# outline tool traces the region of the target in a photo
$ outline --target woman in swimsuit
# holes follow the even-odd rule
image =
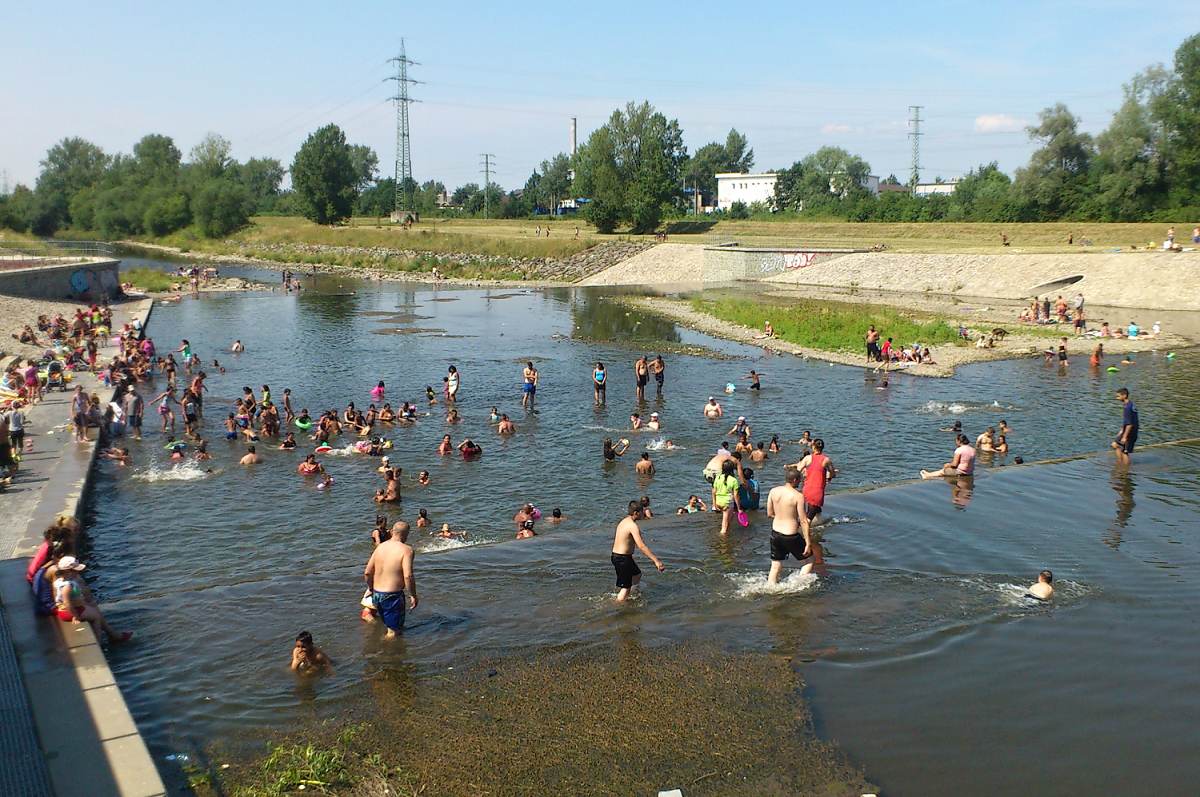
[[[602,405],[606,403],[606,382],[607,376],[603,362],[597,362],[593,373],[594,401],[595,405]]]
[[[383,408],[379,411],[378,420],[383,423],[390,423],[394,422],[396,417],[395,414],[388,403],[384,403]]]
[[[768,450],[771,453],[778,453],[781,451],[779,442],[778,435],[772,435],[769,445]]]
[[[169,423],[171,433],[175,432],[175,416],[173,411],[170,406],[171,403],[179,404],[178,400],[174,397],[174,389],[173,385],[169,385],[165,391],[154,398],[151,403],[160,402],[158,408],[158,412],[162,418],[162,432],[167,433]]]
[[[446,433],[443,437],[436,452],[440,455],[448,455],[452,453],[454,449],[450,435]]]
[[[446,379],[447,400],[451,402],[456,401],[460,386],[460,375],[455,366],[451,365],[448,369],[448,373]]]
[[[629,445],[629,440],[623,439],[618,443],[622,446],[619,451],[610,438],[606,438],[603,443],[602,452],[603,458],[607,461],[611,462],[624,455],[628,449]]]

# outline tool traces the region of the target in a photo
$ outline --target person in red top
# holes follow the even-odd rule
[[[890,362],[892,358],[892,348],[893,342],[891,337],[888,337],[885,341],[881,349],[881,358],[883,362]]]
[[[803,488],[804,510],[801,516],[802,530],[805,537],[810,540],[814,565],[823,564],[823,554],[820,535],[814,532],[814,527],[821,514],[825,498],[825,492],[828,482],[836,476],[837,471],[828,456],[823,453],[824,445],[823,440],[819,438],[812,441],[812,451],[794,466],[803,474]]]

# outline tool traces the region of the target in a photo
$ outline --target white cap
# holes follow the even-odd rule
[[[57,564],[57,569],[62,570],[83,571],[87,566],[80,562],[73,556],[68,555],[60,558]]]
[[[708,399],[708,401],[715,401],[715,400],[714,396],[710,396]]]
[[[659,417],[659,414],[656,412],[652,412],[651,415],[651,417]]]
[[[386,455],[385,455],[381,457],[381,462],[386,463],[390,462],[390,458]]]
[[[745,416],[739,416],[738,419],[738,421],[744,421],[746,420]]]

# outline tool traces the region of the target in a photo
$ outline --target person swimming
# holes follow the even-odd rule
[[[1054,591],[1052,584],[1053,580],[1053,575],[1051,571],[1047,569],[1041,571],[1038,577],[1038,581],[1029,587],[1027,591],[1028,596],[1041,601],[1048,601],[1052,598]]]

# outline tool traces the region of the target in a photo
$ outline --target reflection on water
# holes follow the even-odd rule
[[[382,687],[372,676],[397,670],[425,674],[463,660],[557,645],[659,644],[702,638],[809,659],[817,716],[890,793],[1003,792],[1015,781],[1037,793],[1037,778],[1070,767],[1098,784],[1125,765],[1156,766],[1155,745],[1178,756],[1156,783],[1200,774],[1180,747],[1197,715],[1195,644],[1185,607],[1197,604],[1197,540],[1185,531],[1195,520],[1197,451],[1186,447],[1141,451],[1128,471],[1113,469],[1110,456],[1021,469],[981,458],[974,481],[925,482],[829,497],[828,570],[812,578],[792,574],[777,591],[763,589],[769,551],[765,518],[722,538],[712,516],[669,514],[693,492],[708,497],[699,472],[738,414],[747,415],[760,439],[795,440],[805,428],[824,438],[841,472],[834,489],[865,488],[914,477],[919,466],[948,460],[954,444],[943,428],[960,419],[970,436],[1004,417],[1014,429],[1009,441],[1026,461],[1105,449],[1120,416],[1111,391],[1128,383],[1140,405],[1145,443],[1187,436],[1200,424],[1199,368],[1186,354],[1171,363],[1147,353],[1121,381],[1080,372],[1060,377],[1031,360],[963,369],[954,380],[920,380],[900,374],[881,392],[856,370],[754,352],[757,363],[670,356],[664,400],[635,403],[628,341],[642,328],[632,314],[585,292],[524,292],[488,302],[487,292],[346,283],[332,296],[210,297],[155,309],[151,329],[161,350],[187,336],[206,361],[218,355],[229,373],[211,375],[204,428],[214,454],[212,474],[168,463],[157,434],[133,448],[132,468],[99,465],[89,515],[93,549],[88,573],[118,624],[137,627],[137,645],[113,651],[113,666],[156,753],[188,749],[237,729],[280,726]],[[464,548],[415,533],[422,601],[402,642],[387,644],[356,616],[379,479],[376,459],[359,455],[323,457],[338,485],[321,493],[294,472],[299,455],[260,446],[268,462],[252,470],[237,466],[242,444],[221,440],[218,422],[243,385],[291,388],[297,409],[365,404],[380,378],[394,407],[407,398],[431,414],[411,426],[388,429],[394,463],[405,468],[402,503],[387,514],[412,520],[418,508],[471,534]],[[619,610],[612,605],[611,530],[626,500],[647,493],[662,516],[646,523],[647,538],[669,570],[647,574],[639,601]],[[340,666],[301,703],[284,657],[299,628],[307,628]],[[651,451],[658,472],[650,482],[634,478],[631,460],[603,466],[599,441],[618,434]],[[511,515],[525,500],[563,509],[568,520],[528,541],[514,541]],[[451,362],[463,373],[462,425],[446,426],[443,407],[424,402],[424,385],[437,384]],[[707,422],[699,407],[751,366],[765,373],[762,392],[721,393],[727,419]],[[486,455],[475,463],[433,453],[445,432],[482,440]],[[1060,592],[1052,606],[1028,602],[1022,590],[1046,565],[1055,570]],[[520,411],[520,365],[528,358],[539,363],[538,415]],[[1054,761],[1031,760],[1008,742],[1015,733],[1054,737]],[[382,324],[434,326],[475,338],[369,334]],[[590,372],[597,359],[610,365],[609,407],[592,407]],[[801,453],[790,445],[756,469],[768,489]],[[634,410],[662,414],[663,433],[632,433],[627,419]],[[1129,741],[1125,755],[1085,743],[1076,726]],[[487,423],[491,405],[513,415],[519,433],[500,439]],[[686,339],[672,328],[649,328],[655,339]],[[235,337],[248,345],[240,357],[224,353]],[[387,318],[419,308],[431,320]],[[428,468],[433,484],[421,488],[411,477]],[[704,338],[717,351],[748,351]],[[681,448],[652,446],[665,435]],[[1167,721],[1147,718],[1171,705]],[[1112,630],[1137,621],[1131,635]]]
[[[681,337],[674,323],[656,314],[643,312],[609,300],[599,293],[582,291],[577,294],[572,315],[575,325],[575,337],[584,340],[607,342],[657,342],[661,341],[679,343]]]

